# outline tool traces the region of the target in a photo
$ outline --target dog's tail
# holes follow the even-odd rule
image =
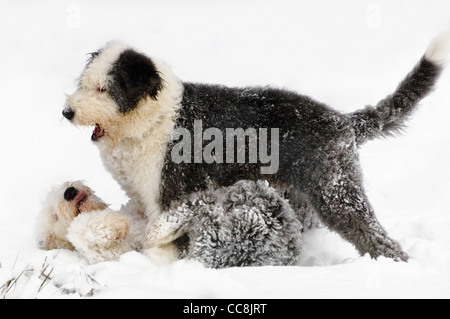
[[[359,145],[369,140],[379,137],[391,136],[398,132],[402,131],[405,122],[415,110],[418,104],[433,88],[438,79],[450,50],[450,30],[436,38],[431,42],[426,52],[419,62],[415,67],[398,86],[395,92],[382,100],[374,107],[369,106],[362,110],[349,114],[356,134],[356,140]]]

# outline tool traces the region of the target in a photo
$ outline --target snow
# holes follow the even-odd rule
[[[412,258],[407,264],[386,259],[372,260],[367,256],[360,257],[351,245],[326,229],[314,230],[304,235],[304,251],[300,265],[295,267],[236,268],[217,270],[205,269],[199,262],[182,260],[165,267],[158,267],[140,253],[132,252],[123,255],[119,261],[88,265],[77,253],[63,250],[46,252],[38,249],[33,235],[35,220],[47,192],[54,185],[69,180],[85,179],[100,197],[117,209],[128,199],[102,166],[97,149],[89,142],[91,130],[71,126],[61,115],[66,93],[72,93],[75,81],[89,54],[113,38],[125,41],[142,51],[165,60],[183,80],[238,85],[271,85],[292,89],[311,96],[343,112],[349,112],[376,102],[390,93],[424,53],[430,40],[449,27],[450,3],[438,0],[425,1],[274,1],[95,1],[1,1],[0,22],[0,111],[1,157],[0,162],[0,297],[13,298],[450,298],[450,168],[450,136],[447,125],[450,114],[450,71],[445,71],[436,89],[422,104],[404,136],[371,142],[360,150],[368,194],[380,221]]]

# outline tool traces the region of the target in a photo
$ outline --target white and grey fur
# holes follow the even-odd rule
[[[162,214],[157,224],[160,238],[177,238],[177,243],[180,248],[180,257],[198,260],[207,267],[214,268],[220,268],[242,266],[267,266],[296,265],[301,254],[302,245],[301,234],[305,229],[303,225],[303,216],[298,216],[284,198],[264,181],[254,181],[241,180],[233,185],[216,189],[197,192],[182,200],[173,202],[167,212]]]
[[[72,181],[54,187],[45,198],[42,209],[37,219],[35,232],[39,248],[46,250],[61,249],[75,250],[82,254],[89,263],[95,263],[110,260],[117,260],[124,253],[133,250],[141,251],[145,240],[146,218],[134,207],[130,204],[125,206],[118,212],[111,209],[103,200],[96,196],[93,190],[81,181]]]
[[[92,138],[99,148],[104,164],[132,200],[136,201],[149,218],[147,247],[169,256],[175,249],[168,242],[151,234],[158,234],[155,221],[162,212],[168,210],[173,202],[182,200],[194,192],[213,187],[230,186],[240,180],[255,180],[266,179],[289,199],[293,208],[313,210],[325,225],[353,244],[362,255],[368,253],[373,259],[382,256],[405,261],[409,259],[396,241],[390,238],[378,221],[365,193],[358,153],[359,146],[371,139],[391,135],[401,129],[418,104],[433,88],[442,70],[448,51],[449,34],[445,34],[433,41],[424,55],[393,93],[375,105],[349,114],[343,114],[309,97],[290,91],[268,87],[233,88],[217,85],[181,82],[164,63],[117,43],[109,43],[93,55],[80,77],[78,90],[68,97],[63,115],[77,125],[96,126]],[[260,164],[193,164],[175,164],[171,159],[171,149],[176,142],[171,139],[174,129],[180,127],[193,131],[193,122],[198,119],[203,120],[203,126],[217,128],[224,133],[226,128],[280,128],[279,171],[272,175],[260,175]]]
[[[172,203],[171,208],[157,219],[159,235],[177,239],[181,252],[180,257],[200,261],[205,267],[220,268],[241,266],[296,265],[300,256],[303,224],[285,199],[265,182],[240,181],[233,185],[212,191],[200,191],[181,201]],[[131,251],[142,251],[145,240],[145,229],[148,221],[146,217],[138,213],[138,208],[128,205],[122,207],[120,211],[111,210],[83,181],[65,183],[53,189],[46,198],[36,226],[39,247],[46,250],[57,249],[77,250],[89,263],[118,260],[122,254]]]

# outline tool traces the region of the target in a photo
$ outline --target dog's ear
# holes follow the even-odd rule
[[[108,86],[109,93],[118,105],[120,113],[126,113],[135,109],[142,98],[149,97],[153,99],[157,99],[158,94],[163,85],[163,81],[152,60],[144,55],[130,49],[122,52],[109,73],[110,79]]]

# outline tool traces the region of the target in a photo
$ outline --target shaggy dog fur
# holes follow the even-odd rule
[[[149,218],[147,248],[150,255],[159,254],[169,259],[174,257],[171,237],[158,238],[156,221],[161,212],[167,211],[172,203],[194,192],[212,187],[229,186],[240,180],[268,180],[270,185],[285,193],[294,209],[306,207],[315,211],[325,225],[353,244],[362,255],[368,253],[373,259],[382,256],[405,261],[409,258],[379,223],[365,193],[358,153],[359,146],[372,139],[392,135],[401,129],[418,104],[433,88],[441,72],[443,63],[448,51],[449,33],[433,41],[423,57],[392,94],[382,100],[376,105],[348,114],[343,114],[311,98],[294,92],[267,87],[232,88],[224,86],[181,82],[165,64],[119,43],[110,43],[93,54],[80,78],[77,90],[67,98],[63,115],[74,124],[95,127],[91,138],[99,149],[104,164],[128,195]],[[174,129],[182,128],[194,134],[194,120],[202,120],[204,128],[214,128],[225,135],[227,128],[279,128],[279,170],[273,175],[261,175],[262,163],[212,163],[200,162],[192,155],[190,162],[175,163],[170,154],[177,140],[172,140]]]
[[[296,265],[301,251],[301,232],[305,230],[299,218],[304,216],[297,216],[287,201],[265,182],[240,181],[231,186],[207,191],[198,192],[183,200],[172,203],[167,213],[163,213],[157,223],[158,238],[181,238],[176,242],[181,249],[181,257],[185,257],[198,260],[208,267],[217,268],[240,266],[286,265]]]
[[[160,236],[179,237],[180,257],[198,260],[207,267],[218,268],[240,266],[295,265],[300,255],[302,224],[286,200],[265,182],[240,181],[234,185],[213,191],[197,192],[184,200],[176,203],[165,213],[160,216],[157,221]],[[129,206],[123,207],[120,212],[113,211],[82,182],[73,182],[57,187],[48,195],[37,225],[39,247],[46,250],[62,248],[79,251],[91,263],[110,260],[116,260],[124,253],[132,250],[141,251],[145,240],[145,228],[148,220]]]
[[[131,250],[141,250],[145,236],[146,218],[130,205],[123,207],[119,213],[108,208],[108,205],[95,195],[93,191],[81,181],[67,182],[60,186],[53,188],[46,198],[43,208],[38,216],[36,227],[37,240],[40,248],[45,250],[62,249],[77,250],[91,263],[117,259],[124,253]]]

